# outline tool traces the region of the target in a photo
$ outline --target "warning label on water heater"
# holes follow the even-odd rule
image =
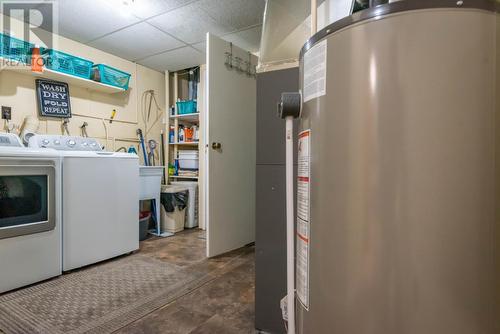
[[[298,169],[297,192],[297,216],[296,261],[297,268],[296,273],[296,289],[298,298],[305,308],[309,310],[309,260],[310,238],[310,166],[311,162],[310,149],[310,143],[311,131],[307,130],[299,133],[298,154]]]
[[[326,94],[326,79],[327,57],[327,40],[324,40],[313,47],[304,54],[304,75],[303,90],[304,102],[307,102],[312,99],[322,96]]]

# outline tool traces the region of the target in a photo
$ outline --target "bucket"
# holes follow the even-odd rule
[[[151,212],[148,211],[144,211],[140,213],[139,218],[139,240],[142,241],[146,240],[148,235],[149,226],[149,222],[151,217]]]

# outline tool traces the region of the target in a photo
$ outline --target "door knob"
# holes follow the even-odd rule
[[[213,142],[212,145],[212,149],[215,150],[220,150],[222,147],[221,143],[219,143]]]

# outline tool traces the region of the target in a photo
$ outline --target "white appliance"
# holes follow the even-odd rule
[[[30,138],[29,147],[51,148],[59,151],[62,157],[63,175],[62,179],[63,237],[63,271],[71,270],[135,251],[139,248],[139,230],[138,223],[139,201],[139,160],[136,154],[107,152],[103,151],[99,143],[94,139],[78,137],[41,135],[37,135]]]
[[[0,133],[0,293],[38,282],[61,274],[61,161],[58,152],[51,150],[39,150],[25,148],[18,137],[12,134]]]

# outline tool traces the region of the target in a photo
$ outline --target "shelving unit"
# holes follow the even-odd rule
[[[0,68],[0,71],[10,71],[39,78],[51,79],[52,80],[64,82],[69,84],[88,89],[92,91],[101,92],[111,94],[124,92],[127,90],[120,88],[116,87],[91,80],[78,77],[55,71],[50,69],[46,69],[42,72],[35,72],[31,71],[30,67],[28,66],[22,68],[18,67],[10,67],[6,67]],[[0,61],[4,60],[0,56]]]
[[[179,99],[183,100],[187,99],[186,94],[182,92],[182,84],[185,84],[179,75],[179,72],[173,73],[173,95],[169,105],[174,105],[176,114],[168,116],[167,133],[170,134],[170,127],[173,126],[174,130],[174,137],[176,141],[179,137],[179,126],[182,125],[192,126],[193,125],[201,127],[201,116],[199,112],[188,114],[177,114],[177,108],[175,102]],[[199,151],[201,147],[200,142],[170,142],[170,135],[168,135],[169,141],[169,148],[168,157],[169,155],[168,163],[173,164],[175,159],[178,157],[179,150],[188,150]],[[200,182],[200,175],[191,177],[187,176],[180,176],[177,175],[173,176],[169,176],[169,179],[179,181],[195,181]],[[198,108],[201,108],[200,104],[198,102]]]

